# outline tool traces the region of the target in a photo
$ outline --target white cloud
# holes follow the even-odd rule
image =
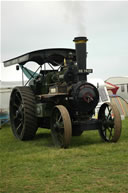
[[[95,73],[91,76],[95,76],[105,79],[111,73],[114,75],[118,74],[123,75],[127,75],[128,68],[127,65],[128,58],[127,54],[128,46],[127,41],[128,43],[128,24],[127,20],[128,16],[128,2],[124,1],[120,1],[116,2],[112,1],[109,2],[105,1],[101,2],[101,1],[96,2],[82,1],[80,3],[75,1],[66,2],[50,1],[40,2],[42,1],[22,1],[18,2],[14,1],[10,2],[9,1],[5,1],[1,3],[2,7],[2,14],[1,12],[2,20],[2,60],[9,59],[25,53],[31,51],[38,49],[43,49],[53,47],[74,47],[74,43],[72,41],[74,37],[79,34],[82,35],[87,35],[89,40],[88,43],[88,68],[93,67]],[[10,71],[11,67],[5,69],[2,67],[2,74],[4,74],[3,78],[6,78],[7,69]],[[12,74],[15,74],[14,69]],[[115,67],[118,65],[118,68]]]

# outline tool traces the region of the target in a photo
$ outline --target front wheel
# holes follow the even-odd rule
[[[71,140],[72,132],[72,128],[70,116],[67,110],[64,106],[60,105],[58,105],[54,107],[51,118],[51,133],[53,141],[55,145],[56,146],[64,148],[67,148],[69,145]]]
[[[115,104],[109,103],[104,103],[100,108],[98,115],[98,119],[101,121],[102,125],[103,126],[99,129],[99,133],[101,137],[104,141],[111,142],[117,142],[119,140],[121,133],[121,127],[122,127],[120,114],[118,109],[117,108]]]

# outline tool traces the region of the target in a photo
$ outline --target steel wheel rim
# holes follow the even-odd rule
[[[101,108],[99,112],[98,119],[100,119],[102,122],[102,127],[99,131],[101,136],[105,141],[110,142],[115,142],[119,139],[121,132],[121,121],[119,113],[117,107],[114,105],[109,103],[105,103],[105,105],[104,103],[102,107],[101,105]]]
[[[52,129],[54,137],[56,141],[56,144],[58,144],[58,146],[63,146],[64,144],[64,125],[63,121],[62,116],[58,109],[57,108],[54,110],[53,119],[53,129]]]
[[[68,112],[64,106],[60,105],[59,105],[55,107],[52,114],[51,123],[51,132],[53,141],[55,145],[55,146],[63,148],[67,148],[70,142],[72,133],[71,122]]]
[[[13,130],[15,130],[15,133],[14,133],[17,137],[21,137],[22,136],[24,121],[24,106],[21,95],[20,94],[16,89],[13,94],[13,96],[10,103],[10,111],[11,121],[13,126]]]

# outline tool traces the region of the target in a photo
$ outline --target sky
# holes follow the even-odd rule
[[[128,76],[128,1],[1,1],[1,55],[0,76],[0,80],[6,81],[21,80],[22,76],[21,71],[17,71],[15,66],[4,68],[2,61],[10,59],[35,50],[51,48],[76,48],[73,41],[74,37],[81,36],[85,36],[88,38],[87,49],[88,54],[87,59],[87,68],[93,69],[93,74],[89,74],[89,78],[100,78],[104,80],[110,77],[117,76]]]

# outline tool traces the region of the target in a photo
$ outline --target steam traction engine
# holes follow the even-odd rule
[[[55,145],[65,148],[69,146],[72,136],[80,136],[84,130],[98,130],[104,141],[111,142],[117,142],[121,133],[121,119],[118,110],[115,105],[109,103],[105,103],[100,107],[97,120],[92,118],[95,113],[95,109],[99,101],[99,93],[97,88],[93,85],[87,82],[87,75],[93,71],[86,68],[86,61],[87,53],[86,51],[87,37],[76,37],[74,40],[76,49],[48,49],[31,52],[16,58],[4,62],[4,67],[9,66],[14,64],[18,64],[17,69],[21,67],[22,71],[29,77],[29,81],[25,86],[15,87],[12,91],[10,99],[10,120],[13,133],[19,140],[27,140],[31,139],[35,136],[36,132],[39,127],[51,129],[52,138]],[[26,68],[25,64],[30,61],[33,61],[39,64],[39,68],[34,72]],[[51,66],[46,71],[45,67],[42,71],[42,65],[47,65]]]

